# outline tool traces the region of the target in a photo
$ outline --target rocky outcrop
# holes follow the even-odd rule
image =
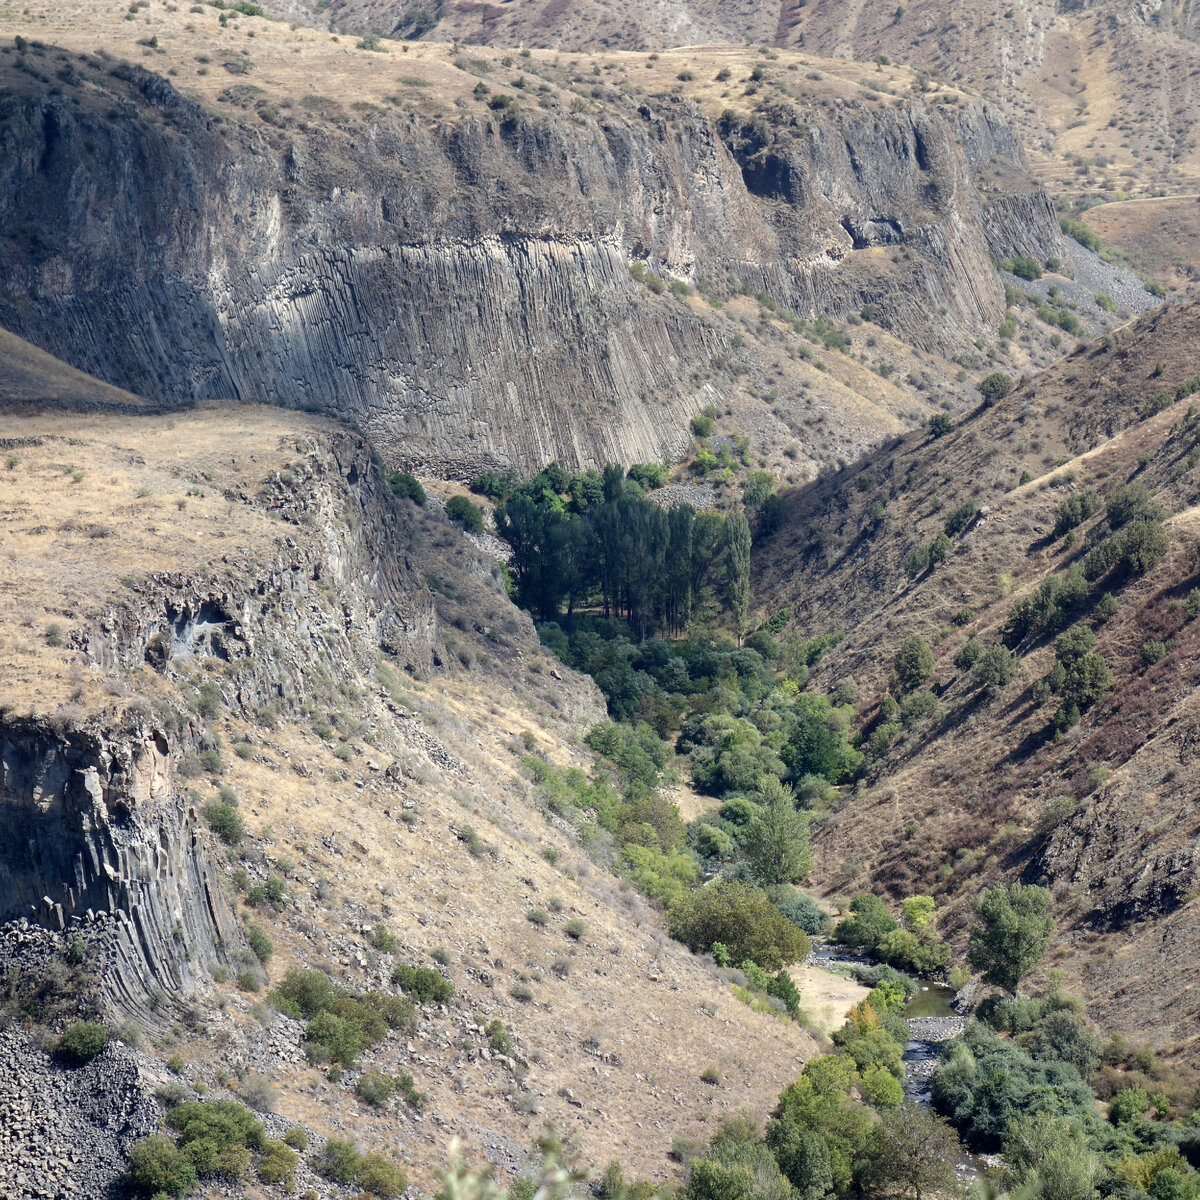
[[[187,993],[207,978],[207,970],[241,944],[241,935],[206,856],[197,813],[172,780],[172,757],[181,747],[149,724],[104,733],[57,729],[37,721],[7,718],[0,723],[0,922],[23,918],[56,931],[76,931],[100,948],[106,962],[100,980],[109,1002],[150,1019],[151,998],[160,993]]]
[[[217,121],[141,68],[80,61],[75,82],[40,91],[24,76],[0,117],[0,221],[14,234],[4,243],[0,323],[84,370],[152,399],[180,402],[228,396],[323,409],[357,422],[388,460],[463,476],[494,462],[533,467],[555,457],[570,466],[671,456],[683,448],[688,417],[716,396],[699,375],[732,338],[700,308],[647,291],[629,275],[631,258],[684,280],[732,276],[805,314],[840,316],[873,303],[883,322],[922,348],[956,351],[998,322],[1004,306],[990,256],[1056,243],[1058,227],[994,110],[962,102],[953,119],[924,101],[807,100],[746,121],[714,122],[681,96],[643,102],[613,93],[597,116],[530,111],[516,120],[466,115],[436,123],[377,114],[361,125],[287,132]],[[985,161],[1008,197],[1026,196],[1016,217],[978,192],[973,164]]]
[[[366,442],[356,434],[331,432],[330,437],[298,437],[290,446],[290,467],[270,474],[260,489],[226,493],[229,502],[263,507],[281,520],[282,535],[266,554],[252,547],[227,555],[202,575],[177,570],[157,573],[132,586],[132,597],[97,614],[71,638],[97,666],[131,668],[144,663],[173,678],[199,661],[216,660],[224,669],[212,679],[225,705],[251,715],[267,705],[291,713],[312,696],[315,663],[320,665],[318,686],[371,675],[381,651],[400,669],[422,674],[441,665],[442,651],[433,596],[414,564],[410,505],[394,500]],[[494,595],[498,585],[489,579],[486,589]]]
[[[267,510],[280,521],[274,547],[249,546],[201,572],[165,571],[128,587],[126,597],[70,632],[71,645],[97,668],[152,668],[182,688],[194,687],[197,664],[220,667],[199,677],[217,694],[207,702],[251,717],[265,708],[284,715],[335,692],[337,685],[372,678],[381,654],[398,670],[429,672],[441,662],[438,620],[431,594],[415,565],[410,503],[395,501],[363,438],[333,429],[327,439],[312,435],[288,440],[288,468],[272,472],[255,492],[226,492],[227,501]],[[65,711],[49,719],[0,713],[0,923],[20,921],[70,937],[78,933],[103,961],[99,976],[107,1003],[151,1026],[163,1023],[155,1011],[163,995],[184,996],[205,986],[212,968],[246,949],[214,868],[215,843],[180,770],[188,759],[215,748],[204,719],[183,706],[187,690],[129,704],[120,720]],[[489,579],[455,583],[456,595],[475,587],[494,598],[499,585]],[[531,626],[517,634],[536,644]]]

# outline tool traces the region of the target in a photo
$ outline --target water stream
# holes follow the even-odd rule
[[[910,1035],[903,1057],[905,1068],[904,1088],[906,1097],[923,1105],[930,1106],[932,1076],[945,1044],[963,1032],[967,1018],[956,1013],[952,1006],[956,991],[946,984],[919,984],[919,990],[910,999],[905,1012]],[[849,953],[826,942],[815,943],[809,961],[814,965],[829,969],[877,965],[870,959]],[[981,1178],[983,1165],[973,1157],[965,1154],[956,1162],[956,1173],[960,1181],[967,1183]]]

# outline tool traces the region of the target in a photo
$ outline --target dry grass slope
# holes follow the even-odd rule
[[[200,809],[230,788],[251,836],[226,864],[231,897],[234,869],[285,879],[291,903],[247,912],[274,940],[273,979],[292,965],[322,965],[351,987],[387,983],[393,962],[443,966],[457,990],[448,1010],[427,1012],[411,1040],[391,1038],[366,1056],[363,1067],[409,1070],[429,1100],[423,1113],[372,1111],[353,1096],[354,1072],[337,1084],[303,1061],[297,1024],[256,1020],[258,996],[229,980],[194,998],[203,1019],[160,1051],[183,1055],[188,1084],[206,1083],[211,1097],[237,1093],[246,1072],[271,1076],[280,1089],[279,1112],[321,1134],[351,1136],[372,1149],[396,1148],[427,1187],[451,1137],[510,1174],[546,1118],[580,1141],[584,1160],[595,1167],[619,1157],[632,1174],[666,1179],[677,1169],[668,1157],[674,1135],[705,1138],[725,1114],[748,1107],[763,1115],[815,1046],[798,1026],[753,1012],[713,972],[664,935],[660,917],[583,854],[574,839],[539,808],[518,763],[529,747],[561,763],[580,763],[580,733],[600,712],[585,680],[564,680],[507,606],[477,642],[450,623],[448,600],[437,594],[443,667],[422,678],[400,672],[355,677],[352,662],[308,663],[311,708],[291,719],[257,718],[236,703],[197,719],[223,748],[221,773],[180,778]],[[0,475],[0,553],[4,561],[1,711],[57,713],[62,721],[115,726],[128,705],[182,705],[228,673],[217,657],[177,656],[163,673],[144,666],[100,668],[84,651],[82,635],[96,620],[140,603],[133,579],[180,579],[194,589],[232,569],[250,574],[288,545],[299,555],[310,542],[343,559],[352,529],[286,518],[261,484],[294,473],[308,487],[296,448],[342,434],[326,421],[268,409],[229,406],[171,415],[29,413],[6,420],[5,435],[20,441]],[[464,590],[483,562],[452,527],[433,513],[415,515],[414,564],[447,593]],[[481,1024],[498,1019],[510,1030],[524,1068],[483,1053]],[[313,580],[310,621],[343,603]],[[366,935],[382,923],[400,939],[395,951],[377,953]],[[578,940],[563,931],[573,917],[587,926]],[[526,919],[533,907],[549,912],[545,928]],[[700,1079],[710,1065],[722,1073],[719,1088]],[[476,829],[482,849],[472,852],[464,827]]]
[[[1199,678],[1194,664],[1200,629],[1186,617],[1182,602],[1197,581],[1194,549],[1200,498],[1193,399],[1173,400],[1177,388],[1200,375],[1200,306],[1165,308],[1082,350],[938,439],[912,434],[835,477],[793,494],[790,521],[758,554],[758,595],[764,611],[792,602],[808,635],[841,630],[847,636],[819,667],[822,686],[848,677],[857,684],[863,720],[873,720],[900,640],[918,632],[934,647],[940,716],[909,729],[818,832],[818,869],[825,891],[843,894],[874,885],[901,895],[933,888],[947,904],[944,928],[963,930],[971,894],[996,877],[1043,878],[1053,887],[1062,934],[1051,963],[1068,967],[1110,1027],[1190,1047],[1196,1017],[1189,910],[1200,881],[1191,848],[1200,832],[1189,800],[1196,786],[1190,750]],[[998,640],[1013,602],[1078,559],[1094,518],[1078,530],[1075,544],[1050,537],[1059,503],[1070,489],[1094,488],[1102,495],[1131,478],[1149,486],[1166,512],[1171,551],[1149,574],[1113,588],[1120,607],[1105,623],[1083,608],[1116,679],[1112,693],[1060,739],[1048,736],[1053,707],[1035,698],[1031,687],[1053,664],[1053,647],[1043,638],[1022,647],[1017,675],[991,700],[978,693],[951,659],[969,635],[986,644]],[[953,509],[970,499],[983,506],[944,564],[911,580],[903,568],[910,548],[935,537]],[[1075,812],[1055,833],[1044,823],[1050,799],[1066,795]],[[1141,646],[1164,642],[1169,653],[1148,666]]]

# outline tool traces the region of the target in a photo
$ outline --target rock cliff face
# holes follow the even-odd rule
[[[702,306],[648,293],[628,273],[630,259],[684,280],[739,278],[804,314],[841,316],[873,303],[884,323],[921,348],[954,352],[999,321],[1004,303],[989,255],[1057,252],[1061,240],[1045,195],[1028,182],[1017,146],[994,110],[962,100],[946,111],[919,101],[820,100],[747,119],[710,120],[691,100],[620,97],[596,115],[531,112],[518,119],[470,116],[437,121],[376,114],[354,127],[287,132],[215,119],[141,68],[80,60],[73,74],[52,89],[4,66],[15,86],[0,115],[0,220],[11,235],[0,250],[5,277],[0,323],[84,370],[147,397],[175,402],[230,396],[322,409],[356,421],[388,459],[463,475],[496,461],[534,467],[554,457],[569,465],[670,456],[682,447],[688,417],[716,396],[698,374],[730,341]],[[985,164],[992,179],[984,196],[974,181]]]
[[[332,433],[327,437],[298,437],[288,446],[290,467],[272,473],[258,492],[227,492],[227,500],[268,510],[292,527],[269,559],[242,552],[201,573],[174,571],[154,574],[136,587],[136,597],[97,615],[73,637],[92,662],[105,668],[147,665],[171,677],[206,661],[223,665],[218,685],[224,704],[251,713],[268,704],[289,712],[308,699],[313,663],[321,662],[337,679],[371,675],[378,653],[388,653],[400,668],[424,673],[440,664],[441,648],[433,598],[412,561],[412,531],[403,508],[393,500],[365,442],[357,435]]]
[[[257,491],[225,489],[227,503],[269,512],[281,531],[273,556],[248,546],[205,566],[183,566],[126,585],[126,596],[93,614],[66,635],[83,661],[114,678],[160,678],[118,715],[82,709],[51,718],[0,711],[0,924],[22,920],[69,936],[79,932],[101,957],[100,978],[109,1003],[154,1028],[156,996],[184,997],[202,986],[212,967],[247,951],[212,864],[218,850],[186,777],[186,761],[217,747],[205,719],[184,704],[200,683],[215,691],[222,711],[296,715],[343,689],[371,680],[381,655],[396,669],[423,674],[437,669],[445,657],[434,600],[423,576],[434,566],[451,582],[441,584],[481,614],[498,600],[499,584],[470,566],[439,564],[422,551],[410,503],[394,501],[363,438],[330,427],[323,435],[288,435],[278,459],[290,465],[273,471]],[[537,643],[527,618],[509,629],[517,654]],[[511,643],[497,631],[489,644],[500,657]],[[584,689],[578,704],[599,714],[592,689]]]
[[[101,978],[109,1000],[150,1020],[147,1006],[155,993],[188,993],[242,938],[201,845],[196,813],[173,782],[172,764],[181,747],[162,732],[146,726],[102,733],[64,732],[33,721],[5,720],[0,730],[0,921],[24,918],[57,930],[80,929],[87,940],[100,946],[106,962]]]

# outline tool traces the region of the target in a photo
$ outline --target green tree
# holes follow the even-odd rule
[[[153,1135],[134,1144],[129,1151],[129,1183],[138,1191],[152,1195],[164,1193],[170,1196],[184,1196],[194,1189],[197,1181],[197,1172],[192,1163],[169,1137]]]
[[[726,555],[727,599],[733,617],[739,643],[746,632],[750,592],[750,566],[751,536],[748,522],[742,513],[731,513],[726,519],[724,531],[724,544]]]
[[[354,1143],[345,1140],[329,1138],[316,1161],[315,1165],[322,1175],[334,1182],[348,1185],[355,1182],[363,1162],[363,1155]]]
[[[647,491],[662,487],[667,483],[669,476],[669,469],[661,463],[638,463],[630,466],[627,472],[627,478],[633,481]]]
[[[726,946],[732,961],[741,962],[750,959],[766,970],[775,971],[806,956],[811,948],[809,940],[797,926],[784,918],[762,892],[743,882],[719,879],[707,886],[683,896],[669,907],[668,920],[672,935],[695,951],[707,951],[718,941]]]
[[[408,1185],[407,1177],[401,1168],[394,1162],[380,1154],[366,1154],[359,1165],[356,1175],[356,1182],[367,1192],[384,1200],[393,1200],[404,1192]]]
[[[61,1057],[76,1063],[86,1063],[104,1050],[109,1040],[109,1032],[103,1025],[88,1021],[76,1021],[67,1029],[57,1043],[56,1050]]]
[[[902,696],[921,687],[933,675],[935,663],[932,652],[928,645],[920,635],[914,634],[903,641],[895,657],[890,679],[891,690],[898,696]]]
[[[783,1173],[796,1189],[798,1200],[821,1200],[833,1189],[833,1174],[828,1142],[820,1134],[801,1127],[794,1121],[776,1121],[771,1127],[768,1135],[770,1148]]]
[[[925,895],[916,895],[903,900],[901,907],[902,920],[905,928],[916,934],[920,934],[931,928],[934,920],[935,904],[933,897]]]
[[[980,381],[978,388],[981,395],[987,403],[991,404],[1009,394],[1013,388],[1013,381],[1008,375],[1001,372],[993,372]]]
[[[419,506],[424,507],[427,499],[425,491],[419,481],[412,474],[405,472],[393,471],[388,474],[387,481],[390,489],[397,497],[410,499]]]
[[[751,872],[756,882],[766,887],[802,881],[812,868],[812,859],[807,817],[797,811],[793,789],[770,776],[760,779],[757,799],[761,810],[751,821],[742,838]]]
[[[1082,1128],[1063,1117],[1040,1115],[1017,1117],[1009,1123],[1003,1146],[1003,1154],[1011,1184],[1033,1200],[1092,1200],[1096,1193],[1096,1180],[1100,1167],[1098,1158],[1090,1149]]]
[[[887,935],[898,929],[898,924],[879,897],[873,894],[862,894],[851,900],[849,915],[838,922],[833,934],[834,941],[873,953]]]
[[[949,1123],[922,1105],[909,1101],[885,1114],[873,1134],[868,1151],[867,1175],[873,1182],[920,1200],[927,1194],[952,1188],[955,1182],[955,1164],[961,1152],[959,1140]]]
[[[781,1094],[776,1118],[767,1129],[767,1145],[782,1151],[790,1142],[794,1147],[802,1134],[816,1134],[825,1142],[833,1193],[845,1195],[853,1179],[856,1161],[860,1160],[870,1139],[873,1122],[870,1112],[850,1098],[849,1091],[862,1083],[854,1062],[847,1054],[824,1054],[808,1060],[798,1080]],[[813,1187],[824,1175],[825,1156],[818,1153],[816,1163],[807,1155],[798,1162],[780,1163],[799,1188],[804,1189],[807,1181]],[[805,1159],[815,1168],[817,1179],[803,1171]]]
[[[446,502],[446,513],[448,518],[456,522],[468,531],[477,534],[483,531],[483,515],[480,508],[462,495],[454,495]]]
[[[972,676],[988,696],[995,695],[1012,679],[1016,671],[1016,664],[1010,649],[998,643],[987,647],[973,664]]]
[[[749,474],[743,484],[743,501],[747,507],[757,509],[762,507],[772,495],[774,491],[775,479],[770,471],[754,471]]]
[[[941,563],[949,556],[953,549],[953,544],[950,538],[945,532],[941,532],[928,546],[928,566],[935,566]]]
[[[983,972],[986,980],[1016,994],[1021,980],[1039,965],[1054,930],[1054,921],[1049,912],[1051,900],[1049,893],[1039,886],[1015,883],[1006,887],[999,886],[986,889],[977,906],[977,919],[969,935],[968,956],[972,966]]]

